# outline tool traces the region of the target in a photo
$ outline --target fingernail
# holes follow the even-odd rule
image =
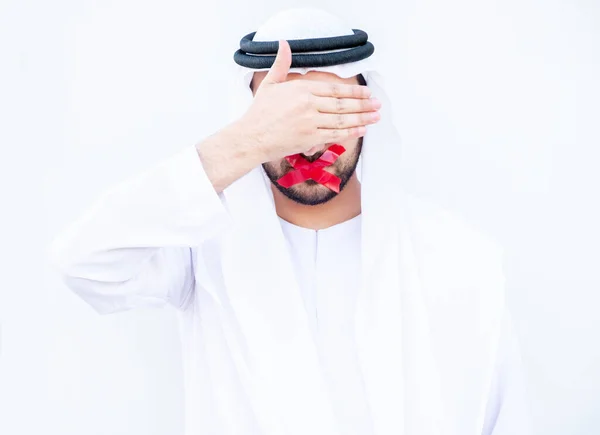
[[[376,109],[382,108],[381,107],[381,103],[378,99],[374,98],[372,100],[373,107]]]
[[[380,113],[378,112],[373,112],[372,114],[371,112],[370,118],[374,121],[378,121],[380,118]]]

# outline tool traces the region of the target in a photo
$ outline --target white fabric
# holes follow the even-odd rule
[[[322,375],[319,355],[284,234],[276,213],[269,184],[260,166],[230,186],[219,197],[208,181],[194,149],[189,147],[154,169],[115,188],[54,244],[53,255],[70,287],[104,313],[167,300],[182,309],[182,332],[187,380],[188,434],[345,435],[335,418],[335,407],[328,395],[328,379]],[[382,121],[370,127],[364,141],[360,170],[362,196],[360,281],[357,288],[354,330],[357,359],[364,381],[365,394],[375,434],[414,435],[441,434],[471,435],[488,434],[527,434],[519,404],[509,416],[502,416],[503,431],[489,429],[488,399],[495,384],[494,376],[506,313],[504,302],[501,250],[489,239],[446,212],[410,197],[394,182],[400,147],[381,77],[361,62],[335,67],[336,74],[346,78],[362,71],[374,96],[383,101]],[[350,31],[330,15],[313,11],[295,21],[293,12],[275,20],[274,33],[258,30],[267,39],[286,38],[291,28],[311,29],[304,37],[322,35],[323,28],[343,33]],[[250,104],[249,71],[241,68],[239,80],[233,85],[235,117]],[[345,351],[332,348],[328,357],[340,362]]]
[[[241,382],[244,365],[236,366],[236,358],[247,355],[245,340],[229,301],[222,268],[223,254],[233,222],[222,201],[206,177],[194,147],[190,146],[156,166],[110,189],[82,216],[55,239],[50,252],[53,264],[58,268],[67,286],[103,315],[143,307],[175,306],[179,313],[185,376],[186,412],[186,435],[263,434]],[[503,282],[499,248],[455,216],[429,203],[406,196],[415,256],[424,280],[431,317],[439,320],[434,323],[438,346],[437,361],[444,376],[446,402],[451,405],[444,424],[444,433],[451,435],[529,435],[523,380],[517,344],[508,315],[504,311],[501,338],[497,343],[498,351],[493,358],[494,373],[483,381],[471,378],[479,369],[478,342],[491,340],[484,334],[485,312],[476,309],[489,292],[500,291]],[[488,403],[485,415],[473,412],[473,403]],[[310,419],[307,409],[301,405],[298,410]]]
[[[357,364],[355,338],[351,327],[360,276],[360,233],[361,215],[320,231],[300,227],[280,219],[301,291],[309,320],[333,403],[341,433],[345,435],[365,435],[373,433],[368,407],[364,397],[363,379]],[[502,334],[488,401],[483,434],[516,433],[526,433],[527,415],[526,395],[519,351],[508,315],[503,322]],[[342,273],[331,273],[331,258],[344,265]]]
[[[372,435],[372,425],[366,400],[362,376],[357,357],[354,329],[355,304],[360,282],[360,245],[361,215],[328,228],[317,231],[300,227],[280,219],[304,303],[326,383],[340,432],[346,435]]]

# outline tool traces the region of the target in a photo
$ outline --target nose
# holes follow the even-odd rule
[[[335,143],[325,143],[327,144],[323,144],[315,146],[310,149],[306,152],[303,154],[306,156],[310,156],[315,155],[315,154],[324,152],[330,146],[334,144]]]
[[[320,146],[315,146],[310,149],[306,152],[304,153],[306,157],[307,156],[312,156],[321,151],[324,147],[323,145],[318,145]]]

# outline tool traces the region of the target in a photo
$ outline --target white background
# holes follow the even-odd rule
[[[351,26],[367,30],[390,83],[405,156],[398,170],[408,190],[433,198],[492,234],[505,246],[508,292],[524,354],[536,434],[592,435],[600,433],[600,194],[600,131],[600,2],[596,0],[452,0],[261,2],[182,0],[52,1],[0,0],[0,116],[2,227],[0,306],[0,434],[7,435],[182,435],[182,377],[174,313],[167,309],[100,316],[62,286],[45,263],[45,249],[52,236],[89,205],[104,188],[216,130],[216,114],[225,109],[225,80],[240,38],[278,10],[293,6],[320,6],[345,17]]]

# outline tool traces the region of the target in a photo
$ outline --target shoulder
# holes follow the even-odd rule
[[[409,220],[409,224],[419,242],[443,252],[451,251],[460,258],[471,259],[484,254],[489,260],[497,260],[503,255],[503,250],[499,242],[489,233],[474,223],[467,220],[464,216],[441,205],[429,199],[406,194],[406,209]]]
[[[431,272],[442,278],[451,282],[488,282],[492,280],[496,282],[503,279],[503,249],[499,242],[487,232],[457,212],[452,211],[431,200],[413,195],[405,194],[405,208],[413,246],[420,263]]]

